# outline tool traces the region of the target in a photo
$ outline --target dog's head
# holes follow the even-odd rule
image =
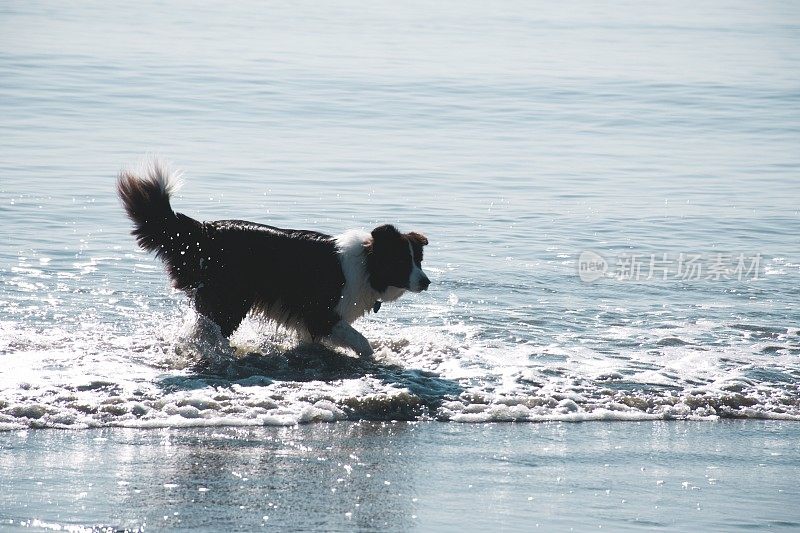
[[[420,292],[426,290],[431,283],[421,267],[423,257],[423,247],[429,243],[424,235],[415,232],[401,233],[393,225],[383,225],[374,229],[371,233],[371,241],[366,245],[367,265],[371,284],[374,289],[382,294],[391,288]],[[398,297],[404,291],[399,291]]]

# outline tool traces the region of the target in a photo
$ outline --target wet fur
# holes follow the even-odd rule
[[[421,270],[422,248],[429,241],[419,233],[402,234],[392,225],[379,226],[371,232],[350,231],[336,237],[315,231],[285,229],[239,220],[200,222],[173,210],[169,198],[180,185],[178,176],[157,160],[136,171],[123,170],[118,177],[117,188],[124,207],[134,226],[132,233],[140,246],[163,260],[174,286],[190,296],[198,312],[216,323],[226,337],[231,335],[248,313],[261,315],[296,331],[313,342],[325,338],[363,354],[372,353],[367,340],[349,325],[378,302],[398,299],[407,289],[416,292],[427,289],[429,281]]]

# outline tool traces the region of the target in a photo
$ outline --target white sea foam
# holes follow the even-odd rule
[[[513,422],[681,419],[710,420],[725,417],[772,418],[800,421],[800,411],[793,382],[748,378],[748,372],[759,359],[758,342],[720,348],[699,347],[693,342],[658,342],[659,333],[649,331],[658,350],[631,349],[612,358],[583,345],[509,343],[483,338],[481,327],[459,322],[437,327],[419,324],[402,326],[368,319],[360,324],[376,345],[376,360],[364,361],[317,346],[299,346],[289,333],[249,320],[229,343],[190,314],[182,321],[170,315],[153,321],[169,325],[158,337],[150,327],[121,336],[102,326],[77,330],[68,328],[28,329],[7,321],[1,323],[4,372],[0,374],[0,431],[32,427],[77,428],[116,426],[136,428],[287,425],[354,419],[411,419],[430,418],[460,422]],[[665,338],[694,339],[718,327],[710,323],[673,327]],[[772,372],[793,371],[792,356],[779,353],[769,355]],[[614,328],[609,335],[616,339],[637,335],[641,340],[643,332]]]

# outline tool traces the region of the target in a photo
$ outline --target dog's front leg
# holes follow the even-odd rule
[[[329,338],[332,342],[338,346],[353,349],[360,357],[369,357],[373,355],[373,351],[367,339],[360,333],[344,321],[340,320],[334,326],[331,331]]]

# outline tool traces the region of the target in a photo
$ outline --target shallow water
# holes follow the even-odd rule
[[[24,530],[136,530],[251,531],[264,528],[286,531],[528,531],[611,530],[730,531],[759,529],[796,530],[800,525],[796,510],[800,425],[783,421],[719,421],[562,424],[448,424],[409,422],[367,422],[301,425],[293,427],[162,429],[152,431],[112,428],[73,432],[27,430],[0,434],[0,445],[11,453],[0,455],[0,472],[6,485],[0,493],[0,528]]]
[[[103,4],[69,6],[12,1],[0,8],[0,387],[0,429],[264,425],[348,419],[482,421],[709,419],[725,417],[800,419],[800,236],[800,104],[800,8],[792,3],[623,4],[608,10],[583,2],[556,8],[529,2],[416,4],[375,3],[186,5],[139,2],[110,9]],[[172,292],[159,262],[136,249],[114,191],[115,173],[150,152],[160,153],[185,171],[186,185],[174,202],[176,209],[199,219],[237,218],[333,233],[388,222],[429,235],[425,266],[434,284],[426,294],[410,295],[357,323],[377,349],[374,363],[315,347],[298,347],[291,335],[251,320],[226,348],[216,338],[194,334],[196,320],[184,296]],[[606,259],[608,271],[594,282],[581,281],[578,260],[588,250]],[[701,275],[685,269],[689,254],[700,254]],[[716,280],[712,268],[721,253],[728,271]],[[648,267],[652,258],[669,267],[666,277]],[[633,255],[643,266],[625,275]]]

